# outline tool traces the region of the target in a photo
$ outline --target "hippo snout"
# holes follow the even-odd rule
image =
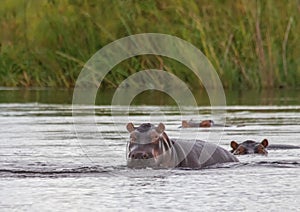
[[[135,152],[130,152],[129,157],[129,158],[134,159],[148,159],[153,158],[153,154],[149,152],[141,151],[133,151]]]

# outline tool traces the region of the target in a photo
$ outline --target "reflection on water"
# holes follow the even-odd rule
[[[100,105],[95,107],[95,118],[85,112],[92,106],[76,106],[76,129],[72,115],[71,96],[71,91],[61,90],[54,94],[47,90],[37,91],[1,91],[0,92],[0,176],[1,196],[0,211],[14,210],[21,211],[53,210],[84,211],[154,210],[165,211],[173,210],[200,211],[295,211],[299,210],[300,170],[300,149],[276,150],[269,150],[268,157],[248,155],[240,156],[240,163],[223,164],[201,170],[154,170],[150,169],[134,170],[126,168],[126,144],[129,136],[125,128],[126,122],[131,121],[137,124],[149,121],[154,123],[165,122],[166,131],[171,138],[176,138],[181,135],[188,139],[199,137],[206,141],[211,129],[180,129],[181,118],[201,120],[210,118],[210,107],[205,102],[197,108],[186,108],[186,115],[182,117],[176,106],[132,106],[128,113],[127,108],[120,106],[113,107],[118,113],[111,117],[112,106]],[[298,94],[293,93],[288,98],[283,94],[274,94],[271,101],[267,97],[259,99],[244,94],[234,103],[235,97],[227,97],[230,104],[241,104],[226,107],[227,111],[226,119],[228,127],[214,129],[223,134],[221,140],[209,140],[229,150],[230,140],[242,141],[248,139],[261,140],[266,137],[271,144],[290,144],[300,146],[300,110]],[[265,102],[263,106],[255,106],[257,101]],[[136,103],[142,103],[141,96],[136,99]],[[267,106],[270,102],[279,104],[276,106]],[[25,94],[28,103],[22,103]],[[41,103],[49,101],[56,104]],[[216,124],[222,119],[215,119]]]
[[[300,90],[271,90],[225,90],[227,105],[300,105]],[[56,104],[72,104],[73,90],[59,89],[18,89],[0,88],[0,103],[23,103],[34,102]],[[134,99],[132,104],[141,105],[176,105],[175,101],[169,96],[158,91],[145,91]],[[110,105],[115,90],[109,90],[103,91],[99,90],[97,95],[96,104],[101,105]],[[198,105],[210,105],[210,102],[206,92],[202,90],[192,90]]]

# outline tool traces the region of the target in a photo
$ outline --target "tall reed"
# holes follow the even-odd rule
[[[0,45],[0,86],[20,86],[73,87],[84,63],[98,50],[107,44],[119,38],[133,34],[150,32],[170,34],[181,38],[190,42],[201,50],[213,64],[218,73],[225,88],[235,89],[244,88],[257,88],[300,87],[300,22],[300,4],[295,0],[254,1],[238,0],[234,1],[208,0],[180,1],[182,0],[148,1],[72,0],[2,0],[0,10]],[[122,62],[113,69],[104,80],[103,87],[116,87],[129,75],[145,68],[159,68],[175,74],[192,87],[197,87],[199,83],[193,74],[181,64],[173,60],[159,56],[139,56]]]

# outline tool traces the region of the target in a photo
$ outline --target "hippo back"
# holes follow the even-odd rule
[[[215,144],[199,140],[194,141],[180,140],[173,140],[173,145],[176,151],[177,158],[182,159],[178,164],[177,167],[203,168],[209,166],[220,163],[233,162],[238,162],[238,159],[232,154],[228,151],[221,147]]]

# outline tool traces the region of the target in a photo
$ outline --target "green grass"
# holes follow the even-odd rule
[[[91,0],[1,0],[0,15],[0,86],[74,87],[77,77],[86,61],[98,50],[112,41],[132,34],[152,32],[174,35],[190,42],[201,50],[212,63],[217,71],[225,88],[233,89],[248,88],[269,88],[288,87],[293,88],[300,87],[300,6],[299,1],[293,0],[282,1],[278,0],[253,1],[241,0],[234,1],[210,0],[183,1],[179,0],[114,1],[106,0],[101,1]],[[174,73],[183,80],[191,87],[198,87],[198,82],[187,68],[175,61],[160,56],[139,56],[122,62],[113,69],[105,78],[102,87],[116,87],[130,75],[140,70],[148,68],[162,68],[166,71]]]

